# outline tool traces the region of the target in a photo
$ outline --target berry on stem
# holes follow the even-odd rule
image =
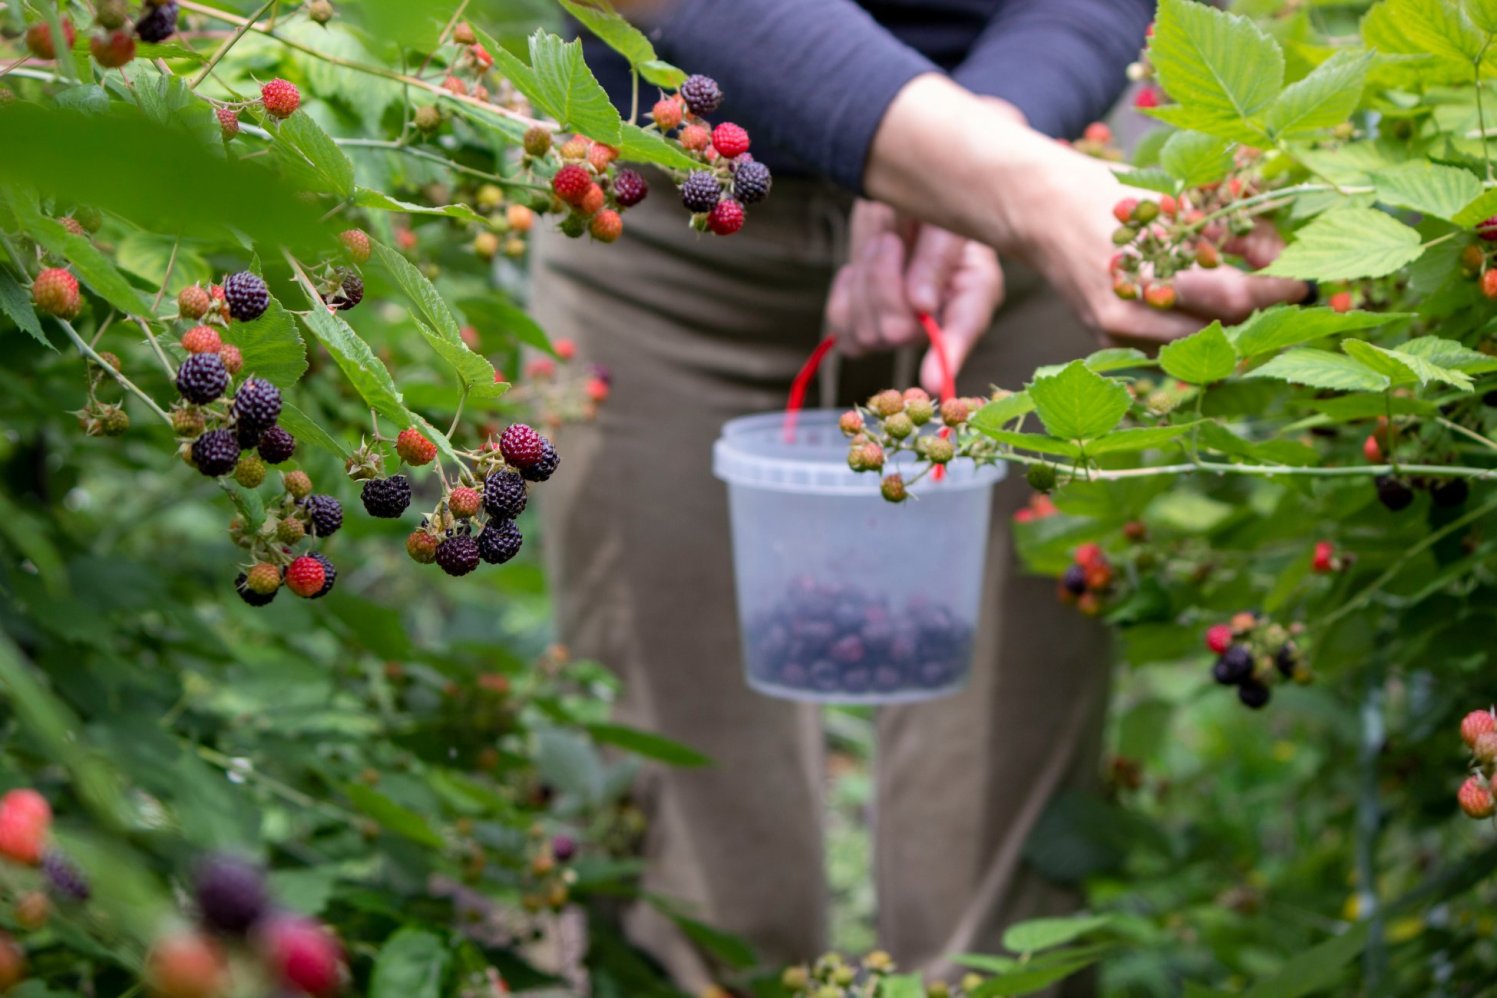
[[[492,518],[478,535],[476,543],[479,555],[484,562],[491,564],[503,564],[517,555],[522,546],[523,535],[511,519]]]
[[[198,914],[205,926],[215,932],[227,936],[244,936],[269,912],[270,902],[263,871],[249,862],[226,855],[212,855],[200,862],[194,872],[194,897]]]
[[[328,537],[335,533],[342,525],[343,514],[341,505],[337,499],[329,495],[321,494],[312,494],[302,501],[308,516],[313,536]]]
[[[717,82],[711,78],[697,73],[688,77],[681,85],[678,92],[690,113],[699,116],[709,114],[717,109],[721,104],[723,95]]]
[[[1460,724],[1460,732],[1462,739],[1469,748],[1474,748],[1477,741],[1481,735],[1497,731],[1497,718],[1490,709],[1472,711],[1463,718]]]
[[[686,208],[694,213],[709,212],[718,203],[722,196],[721,186],[716,176],[710,171],[703,170],[690,172],[684,181],[680,190],[682,202]]]
[[[320,591],[326,579],[326,574],[321,562],[309,555],[296,557],[287,567],[285,573],[285,584],[293,593],[304,598],[311,598]]]
[[[388,478],[372,478],[365,481],[361,493],[361,499],[366,510],[372,517],[393,519],[400,517],[408,507],[412,499],[412,490],[409,480],[403,475],[395,475]]]
[[[233,473],[238,463],[241,450],[235,431],[224,429],[216,429],[201,434],[191,443],[190,454],[194,466],[205,476],[216,477]]]
[[[39,272],[32,285],[32,300],[37,309],[45,314],[60,318],[71,318],[79,313],[81,302],[78,282],[72,273],[63,268],[48,268]]]
[[[221,137],[226,141],[232,139],[240,133],[240,126],[237,110],[229,107],[218,107],[213,110],[220,129]]]
[[[591,175],[587,168],[575,163],[568,163],[560,168],[552,179],[552,191],[563,201],[574,206],[580,205],[593,184]]]
[[[528,500],[525,482],[521,475],[515,472],[502,470],[491,473],[485,480],[482,500],[485,509],[492,517],[514,520],[525,510]]]
[[[277,78],[263,85],[261,89],[261,101],[267,113],[278,119],[286,119],[299,108],[301,97],[299,91],[295,85],[286,80]]]
[[[514,468],[523,471],[539,462],[543,454],[544,438],[529,425],[517,422],[506,428],[500,437],[499,448],[504,460]]]
[[[288,460],[294,455],[296,448],[296,439],[290,432],[278,426],[271,426],[261,435],[258,447],[259,456],[269,464],[279,464]]]
[[[357,264],[364,264],[371,256],[371,244],[368,234],[360,229],[350,229],[342,232],[339,237],[350,260]]]
[[[663,132],[668,132],[678,127],[682,122],[683,113],[681,101],[673,97],[667,97],[661,99],[654,104],[651,111],[651,118],[658,129]]]
[[[280,915],[272,919],[264,930],[264,941],[271,965],[284,984],[307,994],[317,996],[330,994],[338,988],[341,968],[340,946],[327,929],[315,921],[298,916]]]
[[[144,15],[136,22],[136,32],[140,40],[150,43],[160,43],[171,37],[176,31],[178,15],[178,5],[176,0],[168,0],[163,3],[147,4]]]
[[[768,167],[754,160],[740,161],[735,167],[733,174],[733,197],[746,206],[763,201],[769,194],[772,184],[772,176]]]
[[[1219,655],[1223,654],[1231,646],[1233,638],[1233,631],[1230,625],[1224,624],[1216,624],[1206,629],[1205,642],[1209,650]]]
[[[401,431],[397,436],[396,451],[404,462],[413,466],[422,466],[429,463],[435,458],[437,451],[436,445],[422,434],[418,429],[411,427]]]
[[[720,156],[731,159],[747,152],[750,146],[750,138],[748,132],[740,126],[731,122],[724,122],[717,125],[712,131],[712,144]]]
[[[642,175],[634,170],[625,168],[618,171],[611,184],[615,202],[622,208],[632,207],[643,201],[648,194],[648,184]]]
[[[1489,786],[1482,777],[1473,775],[1465,780],[1458,791],[1458,802],[1461,809],[1468,817],[1475,819],[1491,818],[1497,811],[1497,803]]]
[[[32,55],[44,60],[52,60],[56,58],[56,51],[49,23],[39,22],[30,26],[25,33],[25,43]],[[76,36],[74,26],[69,18],[63,16],[61,23],[68,48],[72,48]]]
[[[707,216],[706,223],[709,230],[719,236],[731,235],[741,230],[745,219],[745,214],[742,205],[736,200],[730,198],[718,201],[711,209]]]
[[[443,540],[437,545],[434,556],[436,562],[449,576],[463,576],[474,570],[480,562],[481,555],[477,541],[472,536],[465,534],[458,534]]]
[[[253,321],[265,312],[269,304],[269,293],[266,284],[259,276],[247,271],[242,271],[228,276],[223,283],[223,291],[230,317],[238,321],[245,322]]]
[[[161,998],[216,998],[223,994],[228,982],[228,967],[221,950],[211,939],[197,933],[183,932],[158,939],[152,947],[147,958],[146,974],[153,994]]]

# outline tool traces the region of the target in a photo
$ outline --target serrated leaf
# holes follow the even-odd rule
[[[1098,438],[1087,445],[1087,454],[1094,457],[1112,453],[1133,452],[1155,448],[1172,441],[1192,431],[1199,423],[1184,423],[1166,426],[1130,428],[1119,430]]]
[[[1141,351],[1134,348],[1114,347],[1096,351],[1082,359],[1088,369],[1100,373],[1104,373],[1138,367],[1148,367],[1157,366],[1157,362]],[[1065,363],[1041,366],[1035,370],[1034,377],[1043,377],[1059,373],[1066,367]]]
[[[1145,113],[1150,117],[1181,130],[1193,130],[1217,136],[1227,140],[1247,144],[1262,144],[1265,140],[1262,128],[1233,114],[1225,115],[1202,107],[1184,104],[1168,104],[1163,106],[1148,109]]]
[[[426,205],[399,200],[379,191],[359,186],[354,193],[353,202],[355,206],[377,210],[415,214],[436,215],[454,218],[487,227],[491,225],[490,220],[476,212],[467,204]]]
[[[354,806],[377,823],[385,830],[423,845],[436,849],[443,848],[444,840],[431,827],[421,814],[393,800],[379,791],[362,784],[350,783],[343,786],[344,792]]]
[[[620,159],[638,163],[651,163],[670,168],[689,170],[697,168],[698,164],[677,147],[668,142],[657,132],[647,131],[636,125],[625,122],[621,130]]]
[[[988,403],[971,418],[971,424],[981,432],[986,432],[1000,430],[1011,421],[1034,410],[1034,404],[1027,392],[1018,392]]]
[[[1489,35],[1497,34],[1497,0],[1464,0],[1464,7],[1471,22],[1475,27]]]
[[[1285,138],[1339,124],[1347,120],[1358,106],[1373,56],[1372,52],[1355,52],[1342,50],[1335,53],[1308,75],[1285,88],[1269,108],[1264,117],[1264,123],[1270,133],[1279,138]]]
[[[1003,933],[1002,944],[1005,949],[1017,953],[1025,953],[1048,949],[1074,941],[1082,936],[1105,927],[1115,921],[1111,915],[1076,915],[1068,917],[1040,918],[1032,919],[1012,925]]]
[[[381,948],[375,961],[370,986],[370,998],[439,998],[448,956],[447,949],[439,935],[408,925],[395,933]]]
[[[1387,375],[1394,384],[1402,384],[1417,381],[1421,386],[1433,381],[1440,381],[1468,391],[1472,386],[1471,378],[1462,372],[1446,369],[1424,358],[1353,339],[1347,339],[1341,344],[1344,351],[1376,370]]]
[[[1047,435],[985,428],[981,431],[994,440],[1020,450],[1074,459],[1081,457],[1081,449],[1076,443]]]
[[[39,342],[53,350],[57,350],[44,333],[30,297],[8,269],[0,269],[0,310],[21,328]]]
[[[349,455],[350,449],[328,433],[323,427],[291,402],[283,397],[281,415],[278,421],[280,425],[295,436],[299,448],[308,444],[323,448],[341,459]]]
[[[1348,207],[1324,213],[1298,232],[1296,239],[1263,273],[1268,275],[1330,281],[1384,276],[1410,263],[1422,253],[1424,248],[1418,232],[1383,212],[1368,208]]]
[[[1117,170],[1114,176],[1124,185],[1165,194],[1177,194],[1181,189],[1181,183],[1163,170],[1158,168],[1148,168],[1142,169],[1130,168]]]
[[[455,371],[469,396],[475,399],[495,398],[504,394],[508,387],[507,383],[496,381],[492,364],[483,356],[473,351],[460,340],[455,342],[439,333],[419,319],[413,319],[423,338],[435,353]]]
[[[347,156],[324,130],[307,113],[301,112],[282,120],[274,128],[273,155],[290,177],[311,188],[343,198],[349,197],[354,191],[354,168]]]
[[[1231,144],[1225,139],[1198,131],[1184,130],[1173,133],[1160,150],[1159,159],[1162,168],[1185,187],[1196,187],[1220,181],[1232,167]]]
[[[1245,374],[1245,378],[1271,378],[1317,388],[1351,391],[1382,391],[1391,384],[1388,378],[1352,357],[1318,349],[1298,348],[1275,357],[1262,366]]]
[[[150,303],[119,271],[109,259],[86,237],[70,233],[56,220],[42,215],[34,197],[12,189],[9,204],[21,228],[50,252],[67,260],[77,277],[93,291],[123,314],[134,316],[151,316]]]
[[[1149,60],[1164,91],[1183,106],[1218,118],[1246,122],[1277,98],[1283,83],[1284,57],[1277,43],[1251,20],[1187,0],[1161,0],[1148,50]]]
[[[314,303],[300,318],[307,331],[324,346],[363,400],[380,415],[404,425],[407,413],[399,392],[387,368],[374,354],[369,345],[339,316]]]
[[[1239,358],[1236,350],[1226,335],[1219,321],[1213,321],[1210,325],[1189,336],[1170,343],[1160,351],[1159,360],[1164,371],[1174,377],[1191,384],[1204,385],[1229,377],[1235,369]]]
[[[538,30],[529,40],[530,65],[502,48],[493,53],[502,71],[521,92],[562,127],[617,147],[621,141],[621,121],[607,94],[584,63],[581,41],[565,42],[556,35]]]
[[[424,339],[456,372],[469,393],[478,397],[492,397],[503,392],[503,385],[497,385],[492,364],[483,356],[470,349],[462,339],[458,319],[437,290],[425,276],[402,255],[379,241],[371,240],[374,259],[415,306],[419,318],[417,324]]]
[[[1454,220],[1463,208],[1482,195],[1482,186],[1479,180],[1467,170],[1419,160],[1375,172],[1372,177],[1380,201],[1440,218]]]
[[[1384,53],[1428,54],[1442,63],[1442,72],[1464,73],[1467,80],[1471,78],[1474,63],[1482,51],[1484,39],[1457,4],[1444,0],[1384,0],[1369,11],[1362,23],[1363,40],[1368,47]]]
[[[656,86],[668,90],[678,88],[687,78],[686,72],[672,64],[659,60],[652,60],[641,64],[638,68],[643,79]]]
[[[656,53],[647,36],[619,14],[608,0],[558,0],[561,6],[598,38],[621,55],[637,70],[640,65],[656,59]]]
[[[118,245],[115,252],[115,261],[121,269],[140,278],[150,284],[160,286],[165,282],[166,294],[174,297],[187,284],[208,282],[213,275],[209,264],[196,250],[183,245],[173,236],[136,231],[129,234]]]
[[[252,322],[235,322],[225,331],[224,340],[238,347],[243,355],[245,374],[259,377],[285,388],[298,381],[308,368],[305,345],[298,332],[293,318],[273,297],[265,313]]]
[[[1497,369],[1497,358],[1469,348],[1458,342],[1433,336],[1423,336],[1410,340],[1397,348],[1400,353],[1422,358],[1441,367],[1472,373],[1480,373]]]
[[[1282,305],[1257,313],[1245,322],[1226,331],[1241,356],[1250,357],[1313,341],[1330,335],[1371,328],[1411,317],[1406,313],[1377,313],[1357,310],[1338,312],[1328,307],[1306,307]]]
[[[1042,421],[1050,435],[1069,440],[1083,440],[1100,436],[1116,427],[1130,408],[1131,398],[1126,388],[1120,383],[1103,377],[1087,368],[1083,361],[1074,361],[1057,375],[1037,379],[1027,388]]]
[[[1467,228],[1473,228],[1486,219],[1497,214],[1497,188],[1491,188],[1473,199],[1454,215],[1451,220],[1457,225]]]

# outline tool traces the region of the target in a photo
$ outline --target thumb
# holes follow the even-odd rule
[[[912,246],[904,280],[906,297],[911,307],[918,311],[939,316],[948,286],[962,260],[966,239],[934,226],[922,225]]]

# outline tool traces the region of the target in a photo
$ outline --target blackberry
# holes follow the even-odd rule
[[[1276,654],[1275,663],[1280,673],[1287,679],[1292,679],[1298,664],[1298,651],[1292,643],[1285,643]]]
[[[369,515],[378,518],[399,518],[412,502],[412,489],[409,479],[403,475],[395,475],[388,478],[372,478],[365,481],[362,488],[361,497],[364,506]]]
[[[1271,689],[1267,686],[1251,680],[1242,684],[1238,689],[1239,700],[1246,706],[1252,709],[1260,709],[1268,703],[1271,697]]]
[[[718,109],[723,99],[722,91],[715,79],[699,74],[695,74],[688,77],[679,88],[679,94],[691,113],[699,116],[708,114]]]
[[[272,426],[261,435],[259,442],[259,453],[261,458],[269,464],[280,464],[291,458],[294,454],[296,447],[296,439],[289,431],[277,426]]]
[[[222,284],[230,315],[233,319],[243,322],[253,321],[262,315],[268,307],[269,301],[268,289],[263,279],[247,270],[229,275]]]
[[[544,438],[530,426],[518,422],[506,428],[501,435],[499,443],[501,454],[506,462],[522,471],[542,459],[543,453]]]
[[[260,427],[251,423],[236,423],[234,428],[237,440],[240,447],[245,450],[251,450],[257,447],[262,436],[262,431]]]
[[[526,484],[520,474],[510,471],[498,471],[489,475],[484,483],[483,502],[485,510],[493,517],[512,520],[518,517],[524,510],[527,504]]]
[[[251,427],[259,432],[274,426],[282,410],[282,400],[280,390],[270,382],[257,378],[248,378],[240,386],[234,396],[231,412],[238,425]]]
[[[88,900],[91,895],[91,890],[87,879],[81,870],[67,857],[56,849],[50,849],[42,857],[41,868],[47,880],[49,888],[56,896],[79,902]]]
[[[203,475],[215,477],[231,473],[237,465],[241,450],[233,430],[219,429],[206,432],[192,442],[191,451],[192,462]]]
[[[324,494],[312,494],[302,502],[309,516],[312,535],[320,537],[329,537],[341,527],[343,519],[343,510],[337,498]]]
[[[235,590],[244,602],[255,607],[259,607],[267,605],[274,600],[279,589],[266,594],[257,593],[246,586],[247,574],[240,571],[234,582]]]
[[[1431,488],[1431,497],[1434,505],[1442,507],[1457,507],[1463,505],[1469,497],[1469,484],[1466,478],[1454,478],[1440,481]]]
[[[711,171],[699,170],[688,174],[680,190],[681,199],[685,207],[693,213],[707,213],[718,203],[723,195],[719,181]]]
[[[176,385],[181,395],[186,401],[197,404],[211,403],[222,395],[229,382],[229,375],[218,353],[192,354],[184,359],[177,372]]]
[[[491,519],[477,537],[477,552],[484,562],[492,564],[503,564],[517,555],[522,546],[523,536],[512,520],[504,519]]]
[[[437,547],[435,554],[436,563],[450,576],[462,576],[468,574],[478,566],[481,557],[478,543],[471,535],[459,534],[443,540]]]
[[[171,37],[176,31],[178,16],[178,4],[173,0],[167,2],[147,7],[146,13],[136,22],[136,32],[140,40],[150,43],[160,43]]]
[[[550,441],[543,438],[541,456],[536,463],[527,468],[522,468],[520,473],[526,480],[534,482],[543,482],[548,480],[558,468],[560,460],[559,455]]]
[[[1379,501],[1388,509],[1395,512],[1400,511],[1408,507],[1414,501],[1414,494],[1411,488],[1404,482],[1392,476],[1386,475],[1376,477],[1375,482]]]
[[[269,909],[269,898],[262,870],[249,863],[233,857],[219,855],[209,857],[200,863],[194,871],[194,896],[198,913],[204,926],[217,933],[233,936],[243,936],[263,918]]]
[[[324,296],[325,303],[334,310],[348,310],[353,308],[361,302],[364,296],[364,282],[357,274],[349,273],[343,278],[340,288]]]
[[[320,552],[315,551],[308,554],[311,558],[320,563],[324,570],[324,581],[322,586],[308,598],[315,599],[325,596],[332,590],[337,576],[337,569],[328,557]]]
[[[1073,596],[1079,596],[1085,593],[1087,588],[1086,581],[1086,571],[1080,564],[1068,566],[1061,579],[1062,588]]]
[[[573,858],[577,851],[577,843],[572,837],[565,835],[558,835],[552,838],[551,849],[554,858],[559,862],[567,862]]]
[[[1237,685],[1250,681],[1253,670],[1253,660],[1251,652],[1243,645],[1233,645],[1222,654],[1213,667],[1213,679],[1224,685]]]
[[[736,199],[747,206],[764,200],[770,192],[772,184],[772,177],[769,168],[760,162],[750,160],[738,164],[734,172],[733,181],[733,194]]]
[[[613,191],[615,200],[619,206],[626,208],[636,205],[644,200],[648,194],[648,184],[641,174],[631,169],[620,169],[613,180]]]

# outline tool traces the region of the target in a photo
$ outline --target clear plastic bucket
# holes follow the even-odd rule
[[[729,420],[714,447],[714,474],[728,483],[737,596],[747,683],[765,694],[804,701],[885,704],[927,699],[960,690],[969,672],[982,592],[993,485],[1005,475],[1003,465],[978,468],[964,462],[949,467],[943,481],[922,478],[911,499],[896,505],[881,498],[877,473],[853,473],[846,464],[848,441],[837,427],[838,410],[800,412],[792,440],[786,440],[783,411]]]

